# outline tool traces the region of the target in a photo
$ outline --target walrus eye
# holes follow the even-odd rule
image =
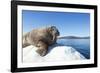
[[[57,27],[53,26],[51,27],[52,31],[56,30],[56,28]]]
[[[52,32],[53,31],[56,29],[52,28]]]

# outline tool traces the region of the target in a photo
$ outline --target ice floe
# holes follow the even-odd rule
[[[23,48],[23,62],[47,62],[54,61],[52,62],[57,61],[66,61],[77,60],[81,60],[86,59],[83,55],[76,50],[74,50],[76,49],[70,46],[67,46],[56,44],[54,45],[50,47],[49,46],[49,50],[47,54],[48,55],[46,55],[43,57],[42,57],[36,52],[36,48],[37,50],[38,48],[34,46],[29,46],[25,48]]]

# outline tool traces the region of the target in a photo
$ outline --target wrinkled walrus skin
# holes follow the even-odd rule
[[[57,37],[58,35],[59,37],[59,33],[60,34],[58,30],[55,26],[51,26],[51,27],[42,28],[34,29],[31,31],[27,33],[23,36],[23,40],[22,45],[23,48],[28,46],[31,45],[38,47],[38,50],[35,51],[41,55],[39,56],[45,56],[47,52],[48,48],[48,46],[52,45],[52,44],[56,43]]]

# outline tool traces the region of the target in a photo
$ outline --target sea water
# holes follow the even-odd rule
[[[90,59],[90,39],[61,39],[57,40],[57,43],[64,45],[73,47],[74,48],[84,56],[85,58]]]

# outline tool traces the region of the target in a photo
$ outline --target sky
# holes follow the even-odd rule
[[[57,27],[60,33],[60,36],[89,36],[90,34],[90,14],[88,13],[81,13],[77,12],[79,13],[71,12],[54,12],[48,11],[50,12],[46,11],[37,11],[31,10],[33,11],[29,10],[22,10],[22,16],[23,32],[25,33],[30,31],[35,28],[39,28],[43,27],[52,26],[52,25]]]

